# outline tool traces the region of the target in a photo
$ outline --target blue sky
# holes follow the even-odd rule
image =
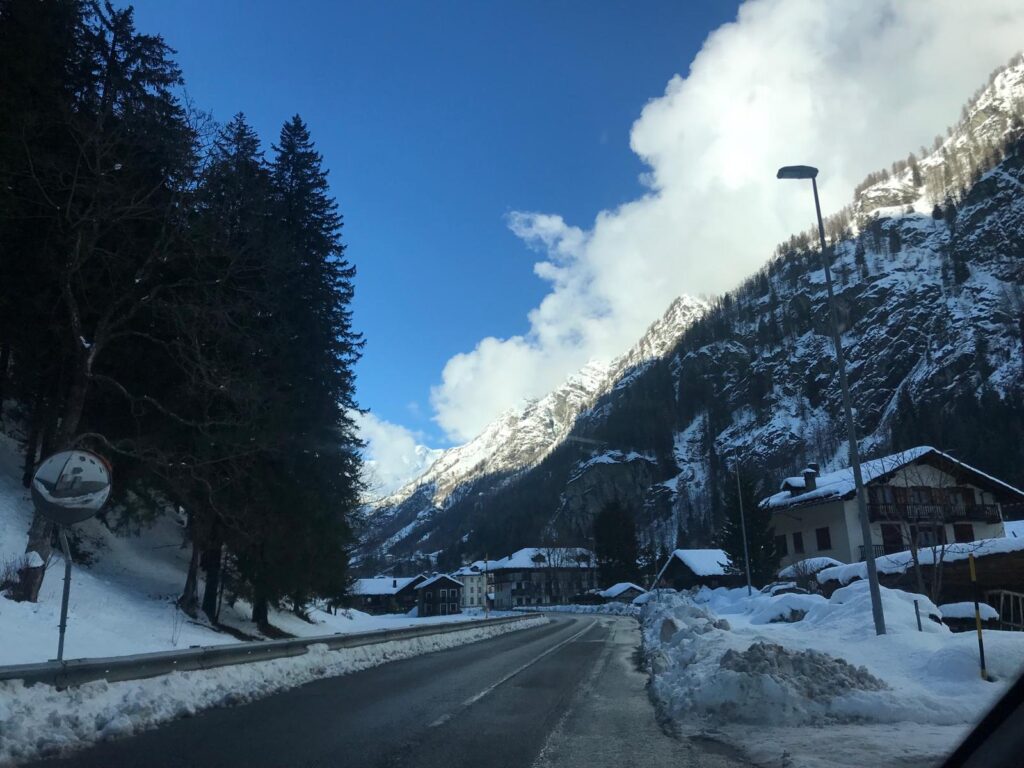
[[[609,361],[629,348],[678,295],[720,295],[759,268],[783,239],[814,224],[808,190],[775,181],[779,165],[815,164],[826,213],[842,207],[864,176],[916,151],[957,119],[961,106],[992,71],[1021,49],[1024,7],[1020,0],[857,0],[750,0],[592,1],[334,2],[247,0],[144,0],[136,8],[139,29],[161,33],[177,51],[192,98],[222,121],[243,110],[269,145],[286,119],[298,111],[307,121],[325,159],[345,220],[349,255],[359,269],[354,320],[368,341],[358,372],[358,400],[375,414],[359,418],[369,467],[385,491],[415,475],[434,454],[423,449],[467,441],[503,411],[545,394],[591,360]]]
[[[136,22],[141,31],[161,33],[176,51],[192,98],[221,122],[243,110],[269,146],[287,117],[298,111],[311,127],[345,218],[344,236],[358,271],[355,320],[368,342],[358,370],[359,402],[380,417],[419,430],[432,445],[445,444],[444,434],[432,421],[428,394],[451,355],[472,349],[481,337],[525,333],[528,314],[548,289],[531,271],[537,256],[509,231],[505,217],[513,210],[557,210],[570,222],[587,225],[598,212],[638,196],[643,165],[629,147],[629,130],[647,101],[662,94],[671,75],[684,73],[708,32],[736,15],[735,3],[716,0],[653,2],[367,2],[144,0],[136,4]]]

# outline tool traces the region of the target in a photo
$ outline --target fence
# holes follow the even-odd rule
[[[6,666],[0,666],[0,680],[22,680],[28,685],[41,683],[63,688],[101,679],[112,682],[148,678],[176,671],[192,671],[304,655],[310,645],[323,644],[332,650],[467,630],[479,627],[524,621],[522,615],[366,632],[266,641],[244,642],[171,651],[139,654],[117,657],[56,661]]]
[[[1018,631],[1024,631],[1024,594],[1007,590],[991,590],[985,592],[985,601],[999,612],[999,629],[1004,629]]]

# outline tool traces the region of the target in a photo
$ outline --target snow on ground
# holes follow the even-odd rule
[[[20,681],[0,683],[0,763],[26,760],[84,746],[94,742],[126,736],[211,707],[238,705],[322,678],[353,673],[383,663],[474,642],[548,621],[542,617],[525,618],[518,622],[470,628],[440,635],[413,638],[331,651],[324,645],[315,645],[303,656],[190,672],[177,672],[151,679],[113,683],[99,681],[62,691],[43,685],[25,687]]]
[[[642,615],[645,657],[652,676],[651,691],[659,707],[683,735],[702,735],[735,745],[758,765],[809,768],[856,766],[929,765],[950,751],[1024,669],[1024,633],[984,630],[986,658],[993,683],[980,680],[976,634],[954,633],[930,617],[940,610],[924,597],[882,587],[887,635],[874,635],[867,583],[857,582],[836,591],[831,598],[791,593],[773,596],[736,589],[701,590],[697,593],[657,592],[650,597]],[[917,631],[913,600],[920,603],[924,631]]]
[[[97,519],[75,526],[84,534],[86,547],[95,554],[92,566],[73,564],[65,654],[67,659],[111,656],[235,642],[234,637],[189,619],[174,606],[183,586],[189,557],[181,527],[171,517],[162,517],[138,536],[116,536]],[[48,568],[38,603],[18,603],[0,596],[0,665],[46,661],[56,656],[64,562],[56,552]],[[12,438],[0,434],[0,567],[22,556],[33,511],[28,491],[20,485],[21,457]],[[310,623],[289,612],[272,612],[271,624],[295,636],[312,636],[346,632],[358,632],[475,618],[466,614],[419,618],[401,615],[372,616],[355,610],[335,614],[313,609]],[[258,638],[248,605],[242,600],[230,606],[225,600],[221,621]]]

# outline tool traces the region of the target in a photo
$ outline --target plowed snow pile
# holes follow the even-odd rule
[[[926,764],[951,750],[1024,667],[1024,633],[985,631],[987,670],[998,682],[981,681],[978,670],[977,639],[973,633],[955,634],[929,616],[939,617],[939,609],[923,596],[882,588],[888,634],[878,637],[874,632],[866,583],[856,583],[836,591],[830,599],[812,595],[747,595],[745,590],[703,590],[697,593],[658,592],[649,600],[642,617],[646,660],[652,676],[651,691],[660,709],[683,734],[703,734],[740,746],[757,764],[797,766],[864,765]],[[912,602],[917,598],[922,616],[922,631],[918,631]]]

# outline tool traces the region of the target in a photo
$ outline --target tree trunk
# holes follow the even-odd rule
[[[27,601],[37,602],[48,562],[52,551],[51,540],[53,525],[50,521],[35,512],[29,531],[26,553],[29,557],[29,565],[22,569],[19,574],[19,593],[24,596]]]
[[[26,442],[23,468],[22,485],[27,488],[30,486],[36,465],[43,419],[43,401],[41,390],[37,390],[32,406],[29,421],[29,434]]]
[[[200,555],[200,549],[195,541],[192,533],[193,527],[190,514],[189,525],[191,552],[189,567],[183,591],[178,601],[178,606],[181,610],[192,618],[196,618],[198,613],[198,574]]]
[[[66,448],[73,444],[74,439],[77,434],[85,404],[88,382],[85,357],[79,353],[73,362],[75,370],[72,375],[72,379],[54,444],[57,449]]]
[[[8,376],[8,372],[10,357],[10,343],[3,343],[0,347],[0,420],[2,420],[3,414],[3,404]]]
[[[202,604],[202,610],[211,622],[217,623],[219,617],[218,604],[218,596],[221,579],[222,563],[222,544],[215,529],[213,537],[213,544],[203,552],[203,565],[206,575]]]
[[[262,632],[269,627],[269,602],[265,590],[258,584],[254,586],[254,592],[252,616],[253,621]]]
[[[53,528],[51,523],[37,512],[33,516],[28,535],[28,540],[25,551],[29,558],[29,565],[20,570],[18,592],[26,601],[37,602],[38,597],[45,574],[45,567],[52,553],[51,537]],[[29,488],[34,473],[43,418],[42,405],[42,397],[37,393],[30,418],[30,426],[24,460],[23,485]]]

